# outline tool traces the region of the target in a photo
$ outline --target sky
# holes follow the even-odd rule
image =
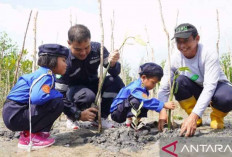
[[[21,50],[24,35],[30,11],[33,10],[25,45],[25,48],[29,50],[29,58],[33,51],[33,41],[34,37],[33,32],[35,11],[38,11],[37,30],[37,45],[44,43],[56,43],[68,46],[67,41],[67,33],[72,21],[72,24],[85,24],[91,31],[92,41],[101,41],[101,33],[99,19],[99,15],[98,0],[41,0],[37,1],[27,0],[0,0],[0,32],[5,31],[13,41],[17,43]],[[120,46],[126,36],[135,36],[140,35],[145,42],[149,42],[149,46],[142,46],[130,40],[124,47],[122,57],[124,63],[128,63],[132,69],[131,73],[136,73],[142,61],[151,61],[151,56],[146,54],[153,48],[154,50],[155,62],[159,64],[167,58],[168,51],[167,44],[167,38],[162,25],[158,0],[102,0],[102,11],[104,30],[104,44],[109,51],[111,50],[111,21],[114,13],[114,18],[115,24],[114,28],[115,48]],[[164,20],[171,39],[173,36],[175,26],[182,23],[190,23],[196,26],[201,37],[200,42],[203,44],[210,45],[216,50],[216,44],[218,36],[217,19],[216,8],[219,13],[220,37],[219,50],[220,54],[227,53],[232,45],[232,22],[231,18],[232,12],[232,0],[161,0]]]

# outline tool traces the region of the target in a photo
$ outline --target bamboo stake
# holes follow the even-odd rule
[[[107,66],[106,70],[104,72],[102,79],[102,81],[99,81],[99,87],[95,100],[94,104],[97,104],[98,100],[99,99],[103,84],[107,73],[110,67],[110,61],[109,64]],[[135,38],[133,37],[127,37],[123,42],[122,44],[118,50],[119,51],[122,49],[126,42],[129,38]]]
[[[102,4],[101,0],[98,0],[99,6],[99,16],[100,20],[101,36],[101,44],[100,59],[100,72],[99,87],[98,86],[99,90],[97,91],[101,91],[102,88],[101,83],[102,85],[104,81],[103,78],[103,54],[104,46],[103,48],[104,44],[104,29],[103,25],[102,12]],[[101,92],[96,93],[98,94],[98,100],[97,98],[98,104],[98,125],[99,123],[98,128],[98,129],[99,134],[102,130],[101,117],[101,100],[99,98],[101,94]]]
[[[218,37],[216,45],[217,51],[219,55],[219,47],[220,35],[220,31],[219,18],[219,13],[217,8],[216,12],[217,14],[217,25],[218,33]]]
[[[0,56],[0,62],[1,60],[0,67],[0,81],[1,83],[2,73],[2,69],[1,64],[3,61],[4,49],[5,41],[4,39],[2,46],[3,44],[2,50]]]
[[[149,35],[147,29],[147,28],[145,25],[145,30],[147,38],[147,44],[150,49],[150,55],[148,55],[148,57],[151,56],[151,61],[154,62],[155,61],[154,54],[154,50],[150,43],[150,40]],[[149,59],[148,58],[148,60],[149,60]]]
[[[16,70],[13,82],[13,86],[15,84],[18,76],[18,71],[20,66],[20,62],[23,54],[25,43],[27,33],[30,21],[32,12],[32,11],[31,9],[30,13],[27,25],[26,30],[24,37],[23,44],[21,52],[17,61]]]
[[[163,15],[162,11],[162,7],[161,2],[162,1],[158,0],[159,2],[160,13],[163,26],[164,32],[166,33],[167,39],[168,53],[168,57],[169,73],[169,87],[171,91],[171,66],[170,51],[170,43],[169,34],[166,28]],[[171,111],[169,108],[168,117],[168,127],[170,130],[171,126]]]
[[[114,14],[114,10],[113,13],[111,21],[111,52],[115,51],[114,50],[114,27],[115,23]]]
[[[34,50],[33,59],[33,63],[32,72],[36,71],[37,59],[36,54],[37,56],[37,53],[36,48],[37,50],[36,39],[37,27],[37,23],[38,11],[37,11],[34,18],[34,30],[33,28],[34,32]]]
[[[70,24],[72,28],[72,11],[70,9]]]
[[[7,74],[7,83],[8,81],[7,86],[7,95],[9,92],[11,87],[10,86],[10,71],[8,69]]]
[[[171,43],[171,48],[170,52],[172,55],[174,48],[174,46],[175,42],[173,40]],[[176,21],[175,27],[177,27],[179,14],[179,10],[177,10]]]

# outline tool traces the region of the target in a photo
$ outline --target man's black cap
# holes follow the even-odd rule
[[[39,45],[39,50],[38,54],[39,56],[46,55],[57,56],[64,57],[68,58],[69,53],[69,49],[64,46],[57,44],[45,44],[40,46]]]
[[[163,76],[163,71],[162,67],[157,64],[153,63],[146,63],[142,65],[141,65],[139,70],[139,74],[142,75],[156,76],[160,78]]]
[[[194,34],[198,34],[198,32],[196,28],[196,27],[191,24],[187,23],[182,23],[184,24],[181,24],[175,28],[175,33],[173,38],[171,39],[178,38],[188,38],[192,35]]]

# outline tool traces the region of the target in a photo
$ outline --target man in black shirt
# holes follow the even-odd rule
[[[67,70],[65,74],[61,77],[57,79],[56,85],[56,89],[57,89],[66,95],[66,100],[64,100],[66,103],[71,102],[76,105],[70,105],[70,108],[72,108],[72,112],[68,112],[68,114],[66,110],[66,115],[68,115],[67,127],[75,129],[78,129],[78,122],[74,122],[77,120],[86,121],[94,121],[97,112],[96,108],[91,107],[91,105],[94,101],[98,88],[98,84],[99,80],[98,75],[98,69],[100,62],[100,50],[101,44],[96,42],[91,42],[91,35],[89,30],[86,26],[82,25],[74,25],[69,29],[68,34],[68,42],[70,50],[69,55],[67,59]],[[102,92],[102,101],[101,105],[102,107],[101,111],[102,119],[102,125],[106,127],[114,127],[106,120],[110,112],[110,106],[113,100],[113,99],[124,85],[119,75],[121,68],[119,61],[119,52],[116,50],[110,54],[105,47],[103,57],[104,59],[103,64],[105,68],[110,62],[109,74],[106,78],[103,85]]]

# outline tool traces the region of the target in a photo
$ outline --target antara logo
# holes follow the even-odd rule
[[[176,149],[176,145],[178,142],[179,141],[174,141],[176,142],[173,142],[163,147],[162,148],[163,152],[164,150],[165,152],[170,154],[175,157],[179,157],[177,156],[179,155],[174,153]],[[174,147],[173,152],[172,152],[166,149],[170,147],[173,146]]]

